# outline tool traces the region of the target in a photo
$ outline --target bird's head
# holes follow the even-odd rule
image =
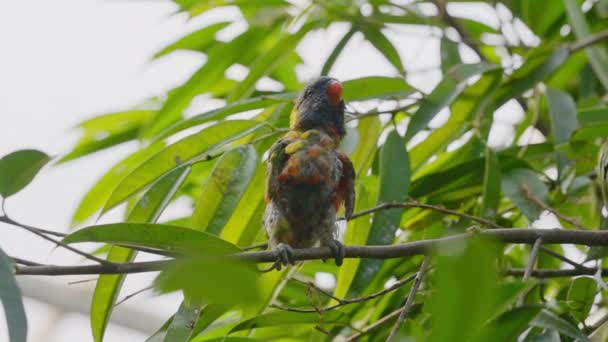
[[[320,77],[307,84],[297,98],[290,120],[290,128],[293,130],[299,130],[320,129],[339,139],[343,138],[345,134],[344,117],[344,112],[345,106],[342,97],[342,85],[338,80],[328,77]]]

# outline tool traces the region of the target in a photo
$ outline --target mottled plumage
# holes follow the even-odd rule
[[[341,264],[344,252],[343,247],[336,239],[336,212],[344,205],[347,219],[352,214],[354,199],[354,170],[348,157],[339,151],[339,145],[345,133],[344,122],[344,104],[341,98],[341,84],[332,78],[323,77],[314,81],[305,88],[297,99],[291,119],[290,131],[273,145],[269,153],[267,174],[266,193],[267,204],[264,221],[271,248],[279,250],[278,268],[282,264],[290,263],[291,247],[298,248],[313,247],[318,241],[322,245],[330,247],[334,253],[337,264]]]

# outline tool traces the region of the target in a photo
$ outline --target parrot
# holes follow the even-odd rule
[[[280,271],[282,266],[293,265],[293,248],[308,248],[319,244],[330,249],[337,266],[341,265],[345,255],[344,245],[337,239],[337,212],[343,205],[344,215],[347,220],[352,216],[355,199],[355,172],[351,160],[340,149],[340,144],[346,133],[344,116],[345,106],[342,96],[343,88],[341,83],[333,78],[324,76],[309,82],[297,96],[294,107],[290,115],[289,131],[271,146],[267,160],[266,187],[265,195],[266,205],[263,221],[270,248],[276,251],[277,259],[273,267]]]

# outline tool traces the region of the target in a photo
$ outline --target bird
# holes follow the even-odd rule
[[[347,220],[352,216],[355,199],[355,172],[351,160],[340,149],[340,144],[346,133],[344,117],[345,104],[342,98],[343,86],[337,79],[324,76],[310,81],[297,96],[290,118],[290,131],[273,144],[268,153],[266,181],[264,223],[270,248],[276,251],[277,259],[273,267],[280,271],[281,266],[293,265],[293,249],[313,247],[318,244],[329,247],[337,265],[341,265],[345,255],[344,245],[337,239],[337,212],[344,205],[344,215]]]

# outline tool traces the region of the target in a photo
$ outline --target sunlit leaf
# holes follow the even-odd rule
[[[401,60],[401,58],[397,50],[392,43],[384,34],[381,30],[373,26],[369,25],[364,27],[362,31],[366,39],[389,61],[397,70],[401,74],[405,74],[405,69]]]
[[[0,248],[0,280],[0,300],[3,306],[10,342],[26,342],[28,326],[21,293],[14,276],[14,268],[11,260]]]
[[[253,146],[247,145],[238,148],[228,152],[221,156],[216,163],[211,175],[207,181],[192,215],[193,226],[197,229],[203,230],[212,234],[219,235],[225,224],[228,222],[255,173],[256,167],[258,163],[258,156]]]
[[[49,162],[50,158],[46,153],[36,150],[20,150],[6,155],[0,159],[0,195],[5,198],[15,194],[28,185],[34,178],[40,170],[45,165]]]
[[[359,101],[376,98],[385,99],[400,99],[405,98],[415,92],[415,89],[408,84],[403,78],[398,78],[374,76],[370,76],[346,81],[342,82],[344,89],[344,101]]]
[[[133,110],[124,112],[113,113],[95,117],[78,125],[78,128],[82,129],[83,134],[74,147],[68,154],[61,158],[59,162],[63,162],[75,159],[101,150],[106,149],[127,141],[133,140],[137,137],[142,126],[148,122],[155,112],[151,110]]]
[[[187,50],[200,51],[202,52],[209,48],[215,40],[215,36],[217,32],[228,26],[230,22],[224,21],[216,23],[204,27],[185,36],[173,43],[165,47],[154,55],[154,59],[168,54],[177,50]]]
[[[139,150],[125,158],[119,162],[109,170],[94,184],[81,201],[72,218],[72,226],[83,223],[84,222],[102,208],[112,193],[113,189],[130,173],[144,161],[161,150],[165,146],[161,141]]]
[[[104,207],[104,212],[116,206],[161,176],[184,164],[212,157],[212,151],[249,133],[259,127],[259,122],[248,120],[235,120],[231,121],[224,121],[204,129],[197,133],[186,137],[168,146],[145,161],[122,180],[112,193]]]

